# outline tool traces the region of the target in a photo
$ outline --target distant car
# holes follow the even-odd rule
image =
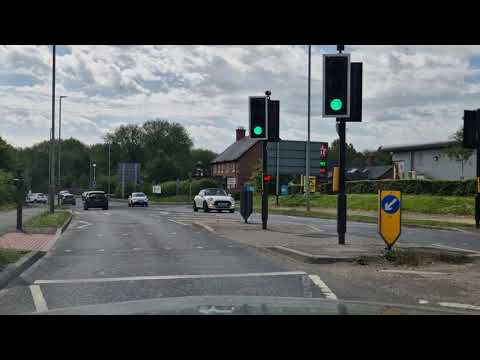
[[[85,191],[87,192],[83,192],[82,195],[82,201],[85,201],[86,197],[89,192],[90,191]]]
[[[109,206],[108,199],[104,191],[91,191],[86,194],[85,202],[84,203],[84,210],[88,210],[90,208],[101,208],[105,210],[108,210]]]
[[[61,204],[63,205],[67,204],[76,205],[76,200],[73,194],[67,193],[65,193],[61,195]]]
[[[148,207],[148,201],[149,201],[147,197],[144,193],[138,192],[134,192],[136,193],[132,193],[128,198],[128,206],[130,207],[141,206]]]
[[[231,195],[226,193],[224,189],[218,188],[210,188],[206,189],[202,189],[199,194],[195,196],[193,203],[193,209],[196,213],[200,207],[204,212],[208,212],[211,210],[216,210],[220,212],[223,210],[227,210],[231,213],[234,213],[235,209],[235,201]]]
[[[63,190],[59,192],[59,195],[62,196],[65,194],[69,194],[70,192],[67,190]]]
[[[27,198],[27,202],[32,203],[41,203],[46,204],[48,200],[48,196],[42,193],[31,193]]]

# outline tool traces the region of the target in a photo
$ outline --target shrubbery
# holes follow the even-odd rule
[[[427,180],[375,180],[351,181],[346,183],[346,189],[347,193],[378,193],[378,190],[397,190],[407,194],[424,194],[450,196],[469,196],[475,194],[475,180],[470,180],[458,181],[436,180],[431,181]],[[332,183],[324,183],[319,186],[319,191],[322,193],[332,193]]]
[[[0,170],[0,205],[11,203],[15,202],[15,188],[12,181],[13,177],[11,173]]]
[[[191,188],[192,196],[195,196],[201,189],[208,188],[214,188],[219,187],[219,183],[213,179],[206,178],[204,179],[196,180],[192,180],[192,186]],[[161,186],[162,196],[173,196],[177,194],[176,190],[177,188],[176,181],[168,181],[160,184]],[[179,190],[178,195],[189,195],[189,190],[190,180],[184,180],[179,182]]]

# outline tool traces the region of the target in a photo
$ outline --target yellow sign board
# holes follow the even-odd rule
[[[310,176],[310,193],[314,193],[315,191],[316,181],[316,177],[314,176]],[[304,192],[306,192],[306,176],[303,176],[303,182]]]
[[[480,177],[477,177],[477,193],[480,193]]]
[[[333,179],[332,188],[333,192],[339,192],[339,182],[340,168],[338,167],[334,167],[333,170]]]
[[[381,236],[389,248],[391,248],[401,234],[401,191],[384,191],[380,190],[379,193],[378,222],[378,231]]]

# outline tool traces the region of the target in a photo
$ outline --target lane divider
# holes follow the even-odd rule
[[[328,299],[334,300],[338,300],[337,296],[333,293],[329,287],[322,281],[318,275],[309,275],[309,277],[316,286],[319,287],[324,296]]]

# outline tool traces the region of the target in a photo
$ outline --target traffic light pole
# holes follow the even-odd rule
[[[339,165],[340,169],[339,180],[339,192],[337,196],[337,230],[338,234],[339,244],[344,245],[345,243],[345,238],[347,217],[346,188],[345,183],[346,161],[346,121],[341,118],[337,118],[339,139],[340,143]]]
[[[267,173],[267,146],[268,140],[263,140],[263,144],[262,169],[262,221],[262,229],[267,230],[268,212],[268,184],[265,180],[264,175],[268,174]]]
[[[480,228],[480,195],[478,187],[479,187],[478,183],[480,175],[480,143],[477,142],[476,157],[477,157],[476,172],[476,186],[475,207],[475,217],[476,229]]]

